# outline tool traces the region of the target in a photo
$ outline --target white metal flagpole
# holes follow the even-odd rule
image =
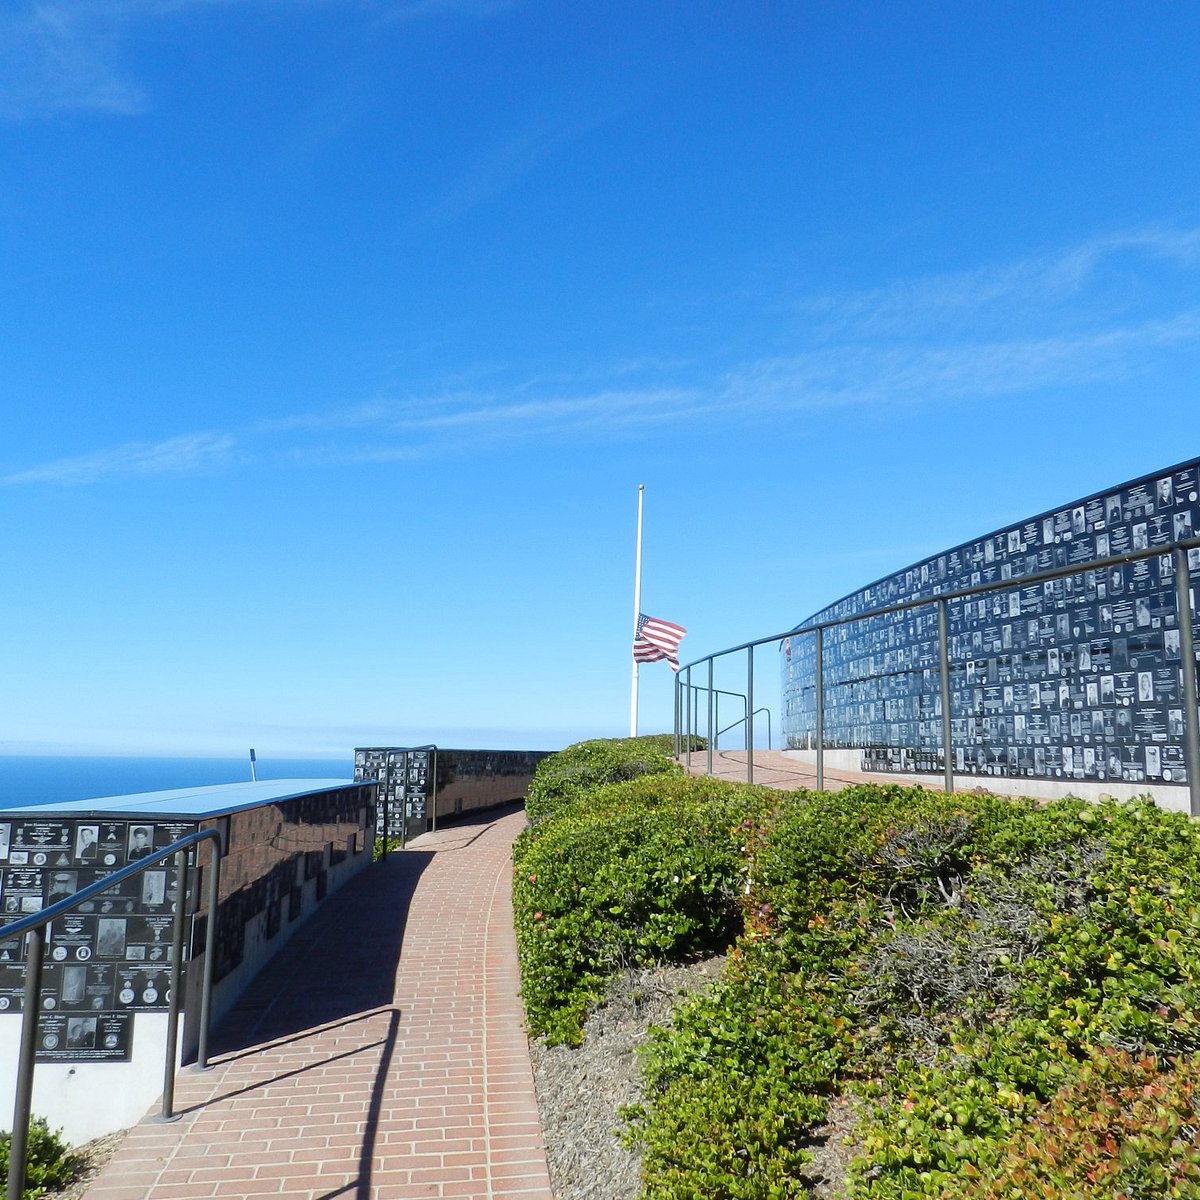
[[[639,667],[637,659],[633,657],[632,645],[637,636],[638,621],[641,613],[641,598],[642,521],[644,485],[638,484],[638,497],[633,622],[633,635],[630,642],[630,652],[632,660],[632,681],[630,731],[630,737],[637,737],[638,715]]]

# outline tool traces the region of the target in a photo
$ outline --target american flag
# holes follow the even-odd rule
[[[639,614],[633,646],[633,657],[638,663],[666,660],[673,670],[677,671],[679,667],[677,652],[686,629],[671,622]]]

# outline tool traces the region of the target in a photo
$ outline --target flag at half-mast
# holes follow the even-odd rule
[[[682,626],[639,613],[633,649],[633,657],[636,662],[651,662],[665,660],[676,672],[679,668],[677,654],[680,643],[687,631]]]

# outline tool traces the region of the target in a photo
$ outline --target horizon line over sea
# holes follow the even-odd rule
[[[227,758],[152,756],[90,756],[0,755],[0,810],[185,788],[251,781],[249,757]],[[344,758],[274,758],[259,756],[255,765],[257,779],[353,779],[353,754],[348,752]]]

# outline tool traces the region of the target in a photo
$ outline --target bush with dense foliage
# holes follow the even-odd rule
[[[627,1112],[627,1137],[641,1143],[646,1200],[762,1199],[808,1195],[812,1141],[834,1094],[853,1101],[858,1155],[848,1194],[866,1200],[1200,1200],[1200,825],[1142,802],[1050,803],[867,785],[835,793],[770,793],[718,781],[651,777],[589,793],[588,801],[536,825],[518,844],[517,914],[530,1030],[571,1041],[609,973],[624,964],[712,949],[736,929],[722,980],[678,1008],[670,1028],[653,1034],[645,1059],[645,1103]]]
[[[723,949],[741,928],[739,898],[744,886],[745,861],[739,829],[747,802],[734,800],[719,781],[675,775],[642,777],[597,788],[588,799],[525,831],[514,846],[514,902],[524,1001],[530,1030],[557,1042],[578,1042],[587,1005],[600,999],[609,976],[622,967],[678,960]],[[763,805],[771,799],[765,789],[754,789],[753,799]]]
[[[1092,1050],[1069,1083],[1064,1084],[1029,1120],[1022,1122],[1010,1136],[991,1147],[983,1171],[970,1163],[944,1193],[946,1200],[1020,1200],[1025,1197],[1056,1196],[1112,1197],[1124,1200],[1182,1200],[1200,1195],[1200,1055],[1163,1060],[1148,1054],[1137,1058],[1122,1050],[1099,1048]]]
[[[63,1189],[77,1178],[81,1163],[58,1132],[51,1131],[44,1118],[34,1117],[30,1125],[26,1153],[27,1161],[24,1200],[36,1200],[47,1192]],[[0,1132],[0,1186],[7,1187],[9,1171],[9,1160],[12,1136],[10,1131]]]
[[[640,738],[595,740],[578,743],[541,761],[536,770],[526,798],[526,815],[535,824],[585,797],[603,785],[632,779],[645,775],[684,775],[683,768],[674,761],[668,735],[654,735]]]

